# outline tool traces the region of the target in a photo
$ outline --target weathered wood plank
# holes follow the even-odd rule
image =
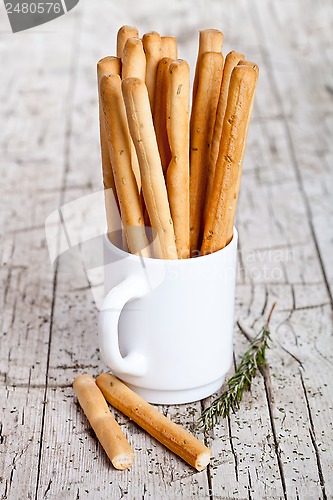
[[[302,287],[301,295],[293,285],[253,285],[238,286],[238,316],[242,328],[251,335],[259,328],[263,318],[258,318],[258,311],[269,308],[272,300],[276,300],[278,305],[272,320],[272,348],[268,353],[268,368],[264,373],[264,377],[256,379],[250,394],[246,395],[238,413],[221,422],[210,436],[215,458],[212,481],[214,494],[229,498],[284,498],[284,488],[288,498],[323,497],[322,484],[325,484],[326,496],[330,496],[330,474],[332,463],[327,451],[332,441],[332,425],[329,417],[332,405],[326,381],[332,377],[332,347],[330,340],[332,329],[330,305],[323,306],[319,304],[326,295],[325,285],[313,290],[314,286]],[[242,340],[240,331],[235,331],[236,352],[244,352],[249,344]],[[314,429],[313,411],[319,427]],[[264,411],[268,403],[269,419]],[[285,304],[286,310],[278,310]],[[319,341],[321,348],[316,347]]]
[[[329,299],[332,307],[332,289],[330,264],[332,251],[332,234],[330,221],[332,216],[332,206],[326,194],[331,182],[331,166],[326,162],[325,152],[329,153],[332,145],[326,141],[330,136],[325,118],[332,106],[331,96],[326,90],[332,79],[327,70],[327,58],[331,56],[321,49],[326,46],[328,33],[325,28],[332,19],[332,11],[327,12],[328,2],[320,2],[313,18],[311,9],[304,9],[303,3],[297,2],[291,10],[286,11],[290,16],[287,23],[294,24],[301,18],[301,24],[295,41],[287,39],[275,49],[276,57],[279,62],[275,68],[273,60],[266,56],[266,65],[270,71],[272,87],[281,109],[293,167],[296,173],[317,255]],[[316,344],[319,338],[322,345],[326,345],[324,352],[332,353],[332,346],[328,336],[319,333],[323,330],[322,324],[331,331],[331,310],[329,306],[324,306],[311,310],[311,302],[310,308],[296,313],[296,317],[302,315],[303,339],[307,331],[311,332],[311,336],[307,338],[307,346],[312,348],[311,362],[315,364],[305,372],[307,381],[301,380],[308,411],[308,421],[312,445],[316,456],[318,473],[323,497],[332,495],[332,486],[329,480],[332,475],[332,466],[327,459],[327,454],[320,449],[325,449],[333,443],[332,427],[327,420],[323,437],[318,430],[323,431],[323,420],[327,419],[327,413],[332,405],[332,399],[328,393],[320,401],[315,398],[315,405],[309,404],[314,401],[311,395],[317,391],[326,393],[324,379],[330,380],[331,366],[324,367],[321,358],[316,356]],[[265,20],[268,9],[257,6],[258,16],[252,18],[262,45],[267,42],[268,52],[277,41],[277,31],[274,15]],[[299,60],[306,46],[309,65],[301,65]],[[278,69],[283,64],[285,78],[278,78]],[[323,305],[328,301],[323,295]],[[306,290],[303,286],[303,298]],[[288,51],[289,57],[283,56]],[[287,94],[290,99],[284,99]],[[316,36],[311,35],[316,31]]]
[[[73,406],[74,397],[72,389],[52,389],[53,385],[69,386],[77,374],[87,371],[95,375],[106,369],[99,357],[96,331],[97,310],[78,250],[72,249],[59,263],[48,372],[48,385],[47,396],[54,404],[46,406],[41,465],[43,472],[39,479],[38,490],[40,496],[55,498],[65,492],[70,496],[78,495],[91,498],[97,494],[108,499],[113,490],[115,499],[126,493],[132,498],[164,496],[166,492],[172,497],[187,497],[199,491],[209,497],[207,472],[195,475],[193,469],[171,454],[117,412],[118,420],[125,425],[136,453],[136,462],[131,471],[121,474],[113,470],[99,447],[97,457],[92,455],[89,448],[80,444],[82,434],[89,426],[79,410]],[[92,20],[99,15],[94,8],[87,5],[80,51],[85,56],[78,58],[78,83],[75,91],[70,149],[70,161],[66,178],[67,189],[64,198],[65,203],[76,199],[79,191],[82,196],[101,186],[97,126],[95,69],[96,59],[106,54],[100,48],[106,45],[102,37],[97,39]],[[188,428],[193,427],[193,420],[200,410],[200,403],[180,408],[160,408]],[[59,468],[57,479],[53,479],[53,471],[59,460],[58,452],[63,456],[73,455],[74,466],[70,468]],[[55,455],[53,446],[47,446],[54,441],[54,429],[62,429],[57,440],[57,447],[61,441],[61,448]],[[90,431],[91,445],[96,449],[96,442]],[[114,17],[114,34],[120,23]],[[77,139],[80,135],[81,148],[77,148]],[[75,438],[77,425],[79,440]],[[67,433],[72,436],[70,440],[66,437]],[[87,167],[82,170],[82,163]],[[62,428],[67,421],[67,428]]]
[[[63,43],[59,44],[59,32],[43,33],[37,30],[19,34],[1,34],[0,50],[2,66],[1,102],[2,102],[0,147],[1,151],[1,188],[0,207],[1,239],[1,332],[0,345],[1,435],[0,490],[2,498],[35,498],[36,483],[38,472],[41,436],[44,414],[45,381],[48,360],[49,334],[52,321],[52,312],[54,285],[54,273],[49,260],[45,239],[44,223],[47,216],[59,205],[63,175],[66,126],[66,101],[70,80],[70,52],[67,47],[71,42],[76,21],[75,16],[64,19],[61,26]],[[1,13],[1,26],[7,27],[2,8]]]
[[[250,6],[244,2],[237,2],[232,5],[243,19],[244,27],[240,35],[248,40],[250,58],[259,63],[261,71],[254,122],[250,135],[241,195],[238,222],[243,270],[241,274],[244,283],[253,283],[245,295],[239,317],[249,330],[258,324],[257,318],[276,299],[278,304],[272,323],[273,339],[277,339],[273,350],[268,353],[269,367],[262,382],[257,381],[251,393],[250,417],[244,406],[230,424],[242,438],[238,440],[232,440],[235,457],[239,457],[242,465],[237,471],[237,480],[226,496],[241,498],[249,496],[255,498],[258,494],[268,498],[284,497],[299,498],[330,496],[332,487],[330,481],[332,464],[321,450],[329,446],[333,438],[328,416],[331,407],[329,394],[315,400],[319,410],[313,415],[314,400],[310,406],[304,375],[318,391],[323,386],[323,379],[331,377],[331,367],[324,366],[315,346],[318,339],[319,316],[330,333],[319,337],[325,351],[333,352],[329,337],[332,331],[331,320],[330,296],[325,285],[321,255],[316,244],[299,175],[295,165],[286,123],[285,111],[273,90],[270,75],[272,67],[267,64],[267,56],[274,60],[274,70],[279,81],[291,85],[286,94],[293,107],[301,108],[303,96],[298,92],[300,73],[293,67],[294,81],[287,70],[281,47],[282,27],[276,33],[276,39],[265,33],[270,41],[269,49],[260,35],[258,26],[251,18],[258,18],[259,9],[266,30],[274,20],[266,2],[264,15],[261,2],[253,16],[249,16]],[[261,396],[265,394],[269,411],[271,432],[263,441],[257,440],[257,427],[253,417],[258,391]],[[274,449],[281,489],[276,489],[276,471],[259,468],[260,460],[254,460],[255,475],[247,451],[254,455],[261,447],[264,451],[268,445]],[[232,479],[227,486],[221,475],[213,479],[213,491],[218,494],[232,486]],[[246,431],[242,436],[239,427],[247,425],[253,430],[252,436]],[[301,120],[297,119],[294,123],[301,137]],[[213,441],[218,451],[223,449],[219,442]],[[238,286],[238,298],[245,290]],[[223,423],[224,433],[227,436],[227,423]],[[284,46],[285,55],[292,52]],[[263,80],[265,85],[265,92],[261,87]],[[297,21],[289,21],[294,27]],[[240,351],[236,340],[236,352]],[[260,481],[260,487],[252,478]],[[325,438],[319,435],[324,430]],[[303,141],[309,141],[305,134]],[[283,346],[280,340],[283,333]]]
[[[39,486],[39,496],[47,498],[59,498],[64,495],[69,498],[120,498],[125,495],[132,499],[149,498],[187,498],[200,494],[204,497],[209,496],[206,472],[196,474],[193,469],[171,453],[166,451],[161,445],[127,419],[120,415],[119,421],[135,452],[135,460],[131,469],[123,472],[115,471],[98,443],[90,426],[74,398],[72,388],[59,389],[55,388],[48,391],[48,399],[44,449],[41,465],[43,472]],[[176,407],[172,409],[172,418],[190,430],[198,413],[194,408]],[[112,410],[118,419],[118,412]]]
[[[269,75],[271,90],[279,107],[285,129],[287,145],[291,159],[291,166],[296,174],[312,236],[315,242],[325,281],[332,300],[332,255],[330,242],[333,238],[331,221],[332,217],[332,205],[329,200],[328,193],[332,184],[332,147],[330,138],[332,134],[332,123],[329,118],[333,110],[330,88],[332,88],[332,75],[328,68],[332,56],[326,49],[329,45],[329,26],[332,21],[332,12],[328,1],[320,1],[315,10],[305,6],[303,2],[293,2],[291,9],[279,9],[280,13],[276,16],[270,12],[266,3],[262,8],[261,4],[251,11],[253,24],[265,64]],[[281,35],[282,25],[297,26],[296,35],[285,37]],[[302,57],[306,49],[306,64],[302,64]]]
[[[49,261],[44,229],[45,219],[59,204],[64,162],[62,153],[65,148],[65,121],[66,113],[63,105],[66,99],[70,77],[67,71],[70,61],[66,47],[58,43],[58,35],[35,33],[26,38],[22,45],[23,34],[14,35],[11,43],[0,48],[5,60],[10,60],[10,72],[5,74],[9,99],[3,99],[6,125],[0,144],[2,153],[1,200],[1,222],[6,231],[2,234],[3,250],[2,256],[4,297],[3,331],[6,335],[2,338],[1,358],[2,368],[7,374],[10,384],[27,382],[31,370],[32,383],[44,383],[51,307],[53,296],[53,271]],[[56,77],[51,71],[47,71],[51,53],[61,64],[67,74]],[[72,20],[64,24],[64,38],[68,43],[72,36]],[[31,58],[31,53],[36,53],[39,57]],[[47,37],[47,43],[43,43],[43,37]],[[10,353],[10,364],[6,359]]]
[[[39,452],[40,447],[39,443],[41,428],[41,420],[44,391],[43,387],[38,388],[27,385],[23,387],[0,386],[0,469],[0,484],[1,498],[22,498],[23,493],[27,499],[33,499],[35,495],[36,482]]]
[[[71,497],[86,498],[187,498],[194,496],[225,498],[303,498],[332,496],[332,458],[329,452],[333,435],[329,412],[333,408],[328,381],[332,376],[332,321],[328,289],[332,290],[330,221],[331,217],[330,188],[332,179],[329,161],[332,156],[329,131],[331,126],[330,79],[325,68],[331,55],[328,51],[329,1],[319,1],[314,16],[310,4],[293,1],[278,8],[274,2],[257,2],[257,6],[238,0],[224,8],[219,0],[195,6],[190,2],[143,0],[135,13],[131,0],[125,0],[117,10],[111,2],[94,3],[81,1],[78,8],[57,22],[65,31],[60,41],[58,34],[15,35],[18,44],[1,52],[3,65],[25,69],[23,78],[14,80],[11,72],[0,96],[5,105],[6,126],[1,142],[4,195],[0,200],[2,223],[7,235],[1,249],[1,299],[4,305],[1,357],[1,387],[16,405],[18,420],[9,413],[10,403],[4,405],[2,434],[1,493],[13,499],[26,495],[49,498]],[[239,284],[237,291],[236,317],[250,334],[257,330],[272,301],[278,301],[272,324],[274,346],[268,355],[268,370],[257,378],[239,413],[222,422],[209,438],[215,456],[209,471],[197,474],[116,412],[137,454],[133,470],[121,474],[111,468],[75,401],[70,385],[75,374],[87,371],[94,375],[105,369],[98,356],[96,330],[97,308],[77,249],[59,261],[56,282],[48,260],[42,227],[46,216],[60,205],[101,187],[95,72],[96,60],[114,52],[114,35],[121,24],[137,24],[141,32],[156,29],[179,37],[181,55],[194,66],[198,28],[221,26],[226,35],[225,50],[238,49],[261,65],[260,81],[244,171],[238,221],[240,231]],[[160,408],[191,431],[200,410],[200,404]],[[235,328],[235,362],[247,346],[247,339]],[[77,17],[83,17],[82,36],[78,34]],[[55,307],[50,326],[52,303]],[[20,194],[15,194],[19,179]],[[307,54],[307,64],[300,63]],[[48,403],[43,405],[45,393]]]

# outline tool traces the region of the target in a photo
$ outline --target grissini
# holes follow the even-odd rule
[[[157,440],[197,470],[202,471],[208,465],[212,455],[211,450],[187,431],[167,418],[155,408],[131,390],[117,378],[108,373],[103,373],[97,377],[96,383],[109,403],[130,418]]]
[[[122,228],[120,213],[120,208],[111,163],[106,132],[104,115],[100,95],[100,83],[101,79],[104,75],[112,73],[121,75],[121,61],[118,57],[108,56],[99,61],[97,65],[98,95],[99,93],[99,111],[100,133],[101,156],[105,204],[106,218],[108,233],[108,237],[117,247],[121,244],[118,238],[119,231],[121,231],[122,237],[122,246],[125,251],[127,246],[125,234]]]
[[[172,59],[168,58],[162,58],[158,65],[156,79],[156,87],[154,109],[153,119],[156,136],[163,171],[165,174],[171,159],[171,154],[167,132],[167,113],[166,109],[167,103],[167,87],[169,82],[169,78],[168,76],[170,64],[172,63]]]
[[[133,37],[131,37],[126,40],[123,51],[122,58],[122,79],[125,79],[129,77],[136,77],[145,80],[146,68],[146,59],[141,39]]]
[[[239,169],[234,194],[232,206],[227,228],[227,236],[226,245],[230,242],[233,236],[233,229],[236,212],[238,202],[241,180],[241,169]],[[252,67],[256,71],[257,75],[258,80],[259,69],[258,65],[252,62],[244,60],[240,60],[238,65]],[[254,103],[254,99],[252,99],[251,107],[250,112],[250,116],[251,118]],[[243,144],[244,151],[242,152],[242,156],[244,155],[246,143],[245,140]],[[245,133],[246,137],[248,132],[248,127]],[[246,125],[249,127],[250,119]]]
[[[222,48],[223,44],[224,36],[222,32],[218,30],[214,29],[207,29],[199,31],[199,44],[197,60],[196,65],[195,74],[193,86],[193,94],[192,101],[194,102],[197,90],[198,84],[198,74],[200,59],[203,53],[210,52],[222,52]]]
[[[127,39],[132,37],[139,38],[139,33],[136,27],[128,26],[129,25],[124,25],[118,30],[117,37],[117,57],[121,59],[123,55],[123,52]]]
[[[213,185],[216,165],[218,156],[222,133],[223,123],[227,102],[230,80],[232,71],[237,64],[244,59],[244,55],[233,50],[232,52],[228,53],[225,59],[220,94],[217,109],[211,148],[210,153],[208,169],[207,187],[206,192],[204,215],[204,221],[206,220],[209,201]]]
[[[168,57],[172,59],[177,59],[178,57],[177,39],[173,36],[162,36],[161,38],[162,50],[163,57]]]
[[[216,138],[216,145],[219,146],[220,140],[222,133],[221,129],[223,125],[223,121],[227,104],[228,95],[231,76],[232,72],[234,68],[239,62],[244,60],[244,54],[234,51],[230,51],[226,56],[223,70],[223,74],[220,94],[218,106],[218,113],[217,117],[221,123],[221,127],[219,127],[219,134]],[[216,155],[216,149],[215,152],[217,160],[218,151]]]
[[[240,60],[237,65],[240,66],[248,66],[254,69],[257,73],[258,75],[259,71],[259,68],[257,64],[256,63],[243,59],[245,60]]]
[[[144,80],[146,71],[146,59],[141,39],[132,37],[129,37],[126,41],[123,51],[122,60],[122,79],[125,79],[129,77],[136,77]],[[131,139],[131,149],[132,167],[137,181],[139,193],[141,194],[141,177],[139,165],[135,149],[135,148]]]
[[[103,76],[109,74],[116,74],[120,75],[121,71],[121,61],[118,57],[107,56],[97,62],[97,75],[99,99],[99,111],[100,133],[101,157],[102,163],[103,181],[105,189],[112,189],[118,205],[119,205],[110,159],[108,148],[107,137],[105,128],[105,124],[102,106],[100,96],[100,82]]]
[[[232,72],[229,88],[228,99],[223,125],[222,137],[216,169],[213,188],[210,199],[201,250],[202,255],[220,250],[228,243],[228,227],[230,218],[233,211],[233,206],[237,201],[236,193],[237,183],[241,172],[247,133],[252,109],[258,74],[257,70],[249,66],[244,65],[240,66],[236,65]]]
[[[161,37],[159,33],[155,32],[145,33],[142,39],[143,45],[146,57],[146,77],[145,81],[148,91],[150,105],[152,114],[154,111],[155,90],[156,84],[156,76],[158,64],[163,57]]]
[[[198,87],[195,99],[192,108],[190,139],[190,237],[191,253],[197,252],[200,248],[199,242],[201,229],[202,213],[204,205],[207,180],[208,163],[210,147],[212,138],[217,106],[220,90],[223,66],[223,58],[222,53],[212,52],[207,52],[202,55],[198,66]]]
[[[120,427],[110,412],[108,406],[102,393],[96,384],[94,378],[87,374],[83,374],[75,378],[73,383],[73,387],[79,402],[101,445],[105,451],[111,462],[116,469],[121,470],[128,468],[132,465],[134,458],[134,454],[129,444]]]
[[[171,152],[171,160],[167,170],[166,178],[169,203],[174,226],[176,241],[176,245],[179,258],[190,258],[190,235],[189,226],[190,222],[189,213],[189,112],[190,90],[190,68],[186,61],[182,60],[177,60],[169,66],[169,83],[167,87],[167,131]]]
[[[135,177],[132,169],[131,156],[130,137],[121,87],[121,80],[119,75],[109,75],[103,77],[100,84],[102,101],[109,148],[114,177],[119,200],[122,220],[125,229],[129,251],[134,254],[138,254],[149,257],[149,244],[145,233],[143,211],[140,202],[138,189]]]
[[[126,108],[128,121],[131,134],[137,153],[140,167],[144,199],[147,209],[152,228],[157,232],[157,242],[160,246],[159,254],[154,256],[159,258],[172,259],[177,259],[174,229],[170,211],[165,182],[158,150],[156,138],[151,114],[148,94],[146,86],[143,81],[135,78],[130,78],[123,81],[123,92]]]

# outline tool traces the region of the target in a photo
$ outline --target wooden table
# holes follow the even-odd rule
[[[0,490],[3,499],[102,499],[181,498],[292,499],[333,498],[332,419],[333,346],[332,341],[333,238],[332,211],[332,56],[331,35],[332,9],[329,0],[306,1],[246,0],[194,2],[174,0],[109,1],[81,2],[71,13],[39,28],[16,34],[9,33],[9,24],[1,6],[1,188],[0,207],[2,236],[0,280],[1,322],[0,419]],[[131,471],[115,472],[97,442],[73,395],[72,378],[85,371],[96,375],[105,369],[97,349],[97,309],[79,254],[74,252],[51,267],[44,231],[44,220],[58,207],[101,188],[95,69],[96,60],[114,51],[115,34],[120,24],[136,24],[142,32],[154,29],[179,36],[180,54],[194,66],[198,29],[215,26],[225,32],[225,53],[235,48],[260,65],[260,80],[245,162],[237,224],[240,236],[235,325],[235,364],[249,344],[241,329],[253,336],[258,331],[273,302],[278,302],[272,320],[272,341],[266,369],[256,379],[251,393],[246,395],[238,413],[226,419],[207,438],[214,455],[209,469],[199,474],[161,446],[121,415],[115,413],[135,451],[136,459]],[[159,408],[172,419],[191,431],[201,411],[210,401]]]

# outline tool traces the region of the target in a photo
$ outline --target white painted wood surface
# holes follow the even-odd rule
[[[333,273],[332,258],[332,97],[333,93],[331,31],[333,13],[329,0],[316,1],[236,0],[232,2],[175,0],[143,0],[136,5],[132,0],[88,2],[83,0],[71,13],[47,25],[13,36],[1,5],[0,40],[1,81],[0,198],[1,241],[0,298],[1,307],[0,374],[0,492],[3,499],[80,498],[97,499],[138,498],[294,499],[333,498],[333,474],[332,383],[333,371],[332,314]],[[132,469],[123,473],[112,469],[76,403],[71,386],[74,375],[86,371],[95,376],[105,369],[98,356],[96,333],[97,309],[79,253],[73,251],[51,268],[45,239],[44,222],[48,215],[62,205],[101,188],[95,72],[96,60],[114,52],[116,30],[123,24],[136,24],[141,33],[153,29],[179,37],[181,55],[194,67],[198,29],[217,26],[225,32],[225,53],[235,48],[260,65],[260,80],[245,162],[238,216],[240,247],[236,306],[235,325],[235,363],[248,344],[242,330],[253,336],[274,301],[278,302],[272,321],[272,348],[268,353],[268,365],[246,396],[239,412],[220,423],[207,439],[215,455],[208,470],[198,474],[115,411],[137,455]],[[160,409],[193,432],[194,423],[207,402]]]

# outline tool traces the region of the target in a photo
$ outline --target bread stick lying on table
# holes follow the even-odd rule
[[[165,57],[159,62],[157,70],[156,81],[156,87],[154,109],[153,119],[156,137],[163,171],[165,175],[171,159],[171,154],[168,137],[167,130],[167,89],[169,81],[169,70],[172,59]]]
[[[167,188],[171,214],[173,220],[176,239],[176,245],[179,258],[190,258],[190,234],[189,227],[190,223],[189,208],[189,112],[190,90],[190,69],[186,61],[182,60],[177,60],[172,62],[169,68],[169,83],[167,87],[167,133],[171,151],[172,158],[167,170]]]
[[[235,189],[234,195],[233,202],[230,215],[227,228],[227,238],[226,245],[230,242],[233,236],[233,229],[236,212],[238,201],[240,188],[241,178],[241,168],[238,173]],[[259,69],[255,63],[244,60],[240,60],[237,66],[247,66],[251,67],[255,70],[257,74],[258,79]],[[250,116],[251,118],[254,102],[254,98],[251,105]],[[250,119],[247,125],[247,129],[244,136],[247,136],[249,124],[250,124]],[[244,150],[242,154],[244,157],[246,143],[245,140],[243,146]]]
[[[237,201],[236,190],[242,167],[247,133],[253,105],[253,101],[257,82],[258,71],[252,67],[243,65],[233,68],[230,82],[227,106],[223,124],[222,137],[211,196],[205,226],[201,254],[211,253],[223,248],[228,243],[228,228],[233,208]]]
[[[157,440],[200,472],[208,465],[212,455],[211,450],[198,440],[186,430],[174,423],[130,389],[117,378],[108,373],[104,373],[97,377],[96,383],[109,403],[130,418]]]
[[[204,206],[207,181],[208,163],[211,142],[212,138],[217,106],[220,90],[223,66],[223,57],[221,53],[213,52],[207,52],[202,55],[198,67],[198,87],[195,99],[192,106],[190,146],[190,244],[192,253],[200,249],[200,242],[199,244],[202,218],[202,213]]]
[[[155,92],[156,82],[156,76],[158,64],[163,57],[161,37],[159,33],[155,32],[145,33],[142,39],[143,45],[146,56],[146,77],[145,82],[147,87],[149,98],[150,105],[152,114],[154,111]]]
[[[105,189],[112,189],[118,205],[119,205],[113,174],[108,147],[103,110],[102,109],[102,105],[100,97],[100,82],[103,76],[111,73],[120,75],[121,71],[121,63],[120,58],[109,56],[100,60],[97,64],[97,78],[98,82],[99,104],[100,139],[101,149],[102,170],[103,174],[103,181]]]
[[[198,71],[199,67],[200,59],[203,53],[208,52],[222,52],[222,48],[223,44],[224,36],[222,32],[218,30],[214,29],[206,29],[199,32],[199,44],[197,60],[196,64],[195,75],[193,85],[193,96],[192,101],[194,101],[196,95],[198,84]]]
[[[103,77],[100,84],[102,101],[108,140],[108,144],[114,176],[117,191],[120,205],[122,220],[125,229],[129,251],[134,254],[138,254],[149,257],[149,244],[145,233],[143,211],[140,202],[138,189],[131,162],[131,149],[130,136],[122,93],[121,86],[121,78],[117,75],[109,75]]]
[[[135,27],[124,25],[118,30],[117,37],[117,57],[121,59],[123,55],[123,52],[127,39],[131,37],[139,38],[139,33],[136,27]]]
[[[81,406],[99,441],[109,458],[114,467],[119,470],[124,470],[132,465],[134,458],[134,454],[129,444],[120,427],[110,412],[108,406],[102,393],[96,384],[94,379],[90,375],[84,374],[75,378],[73,385],[74,390]]]
[[[168,57],[172,59],[177,59],[178,57],[177,39],[173,36],[162,36],[161,38],[162,50],[163,57]]]
[[[161,248],[156,251],[159,252],[155,257],[169,259],[177,259],[174,229],[170,211],[166,187],[159,155],[149,102],[147,89],[143,81],[135,78],[130,78],[123,81],[123,93],[126,107],[127,117],[132,138],[137,152],[141,174],[143,193],[145,202],[152,228],[157,232],[158,243]]]
[[[233,50],[232,52],[228,53],[225,59],[220,93],[215,122],[211,148],[210,153],[209,160],[207,184],[204,213],[204,221],[206,220],[209,201],[213,185],[216,165],[220,146],[225,111],[227,104],[228,93],[231,75],[233,69],[240,61],[244,59],[244,55]]]

